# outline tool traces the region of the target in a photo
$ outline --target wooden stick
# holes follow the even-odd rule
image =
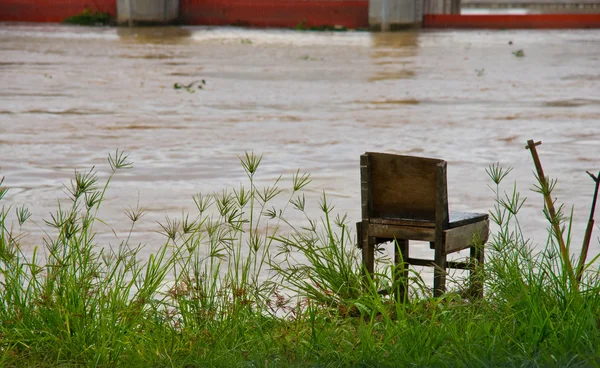
[[[600,171],[597,177],[589,172],[587,172],[594,181],[595,183],[595,188],[588,224],[586,230],[581,252],[578,264],[577,271],[577,282],[580,283],[582,277],[591,239],[592,232],[594,223],[594,215],[598,193],[600,185]]]
[[[538,177],[545,200],[547,209],[550,216],[550,220],[555,233],[556,238],[559,244],[561,255],[564,262],[567,268],[567,271],[571,281],[574,283],[575,277],[569,254],[564,241],[562,232],[550,193],[545,189],[549,187],[535,146],[541,145],[542,141],[536,142],[532,140],[528,140],[525,148],[530,150],[537,172]]]

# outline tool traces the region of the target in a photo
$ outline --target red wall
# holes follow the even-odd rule
[[[104,12],[109,13],[114,16],[116,15],[116,0],[0,0],[0,21],[40,22],[60,22],[68,17],[79,14],[87,8],[93,11]]]
[[[300,24],[307,26],[339,25],[349,28],[368,28],[368,0],[181,0],[181,20],[185,23],[195,25],[238,25],[264,27],[295,27]],[[425,28],[489,28],[493,29],[524,28],[600,28],[600,14],[544,14],[542,15],[426,15],[423,24]],[[61,22],[67,17],[79,14],[87,8],[93,11],[106,12],[116,16],[116,0],[0,0],[0,21],[47,22]]]
[[[181,0],[180,7],[183,22],[188,24],[221,25],[245,25],[263,27],[295,27],[301,23],[307,26],[339,25],[349,28],[368,28],[368,0]]]
[[[531,14],[529,15],[425,15],[424,18],[423,26],[427,28],[448,28],[479,29],[559,29],[582,28],[600,28],[600,14]]]
[[[368,0],[181,0],[180,7],[181,20],[186,24],[199,25],[244,25],[262,27],[295,27],[301,23],[308,27],[328,25],[339,25],[349,28],[359,28],[368,27]],[[61,22],[67,17],[79,14],[86,8],[96,11],[106,12],[116,16],[116,0],[0,0],[0,21],[45,22]]]

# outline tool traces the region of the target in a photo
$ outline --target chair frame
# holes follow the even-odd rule
[[[408,277],[407,264],[434,267],[434,296],[439,296],[446,292],[446,268],[452,268],[470,270],[470,297],[483,297],[483,286],[476,274],[478,264],[482,265],[484,261],[483,245],[487,240],[489,232],[489,219],[487,214],[461,213],[449,213],[448,208],[446,161],[420,157],[368,152],[360,157],[362,221],[357,223],[358,246],[362,249],[364,271],[372,275],[374,270],[376,244],[391,241],[395,242],[395,263],[402,266],[400,273],[406,281]],[[411,181],[410,173],[417,173],[416,185],[426,186],[426,190],[416,189],[413,197],[406,196],[389,205],[385,201],[385,195],[374,202],[374,190],[384,191],[392,197],[392,202],[397,199],[394,190],[394,184],[388,182],[375,188],[372,175],[374,160],[379,162],[377,170],[380,176],[389,167],[391,172],[401,179],[396,181],[406,187]],[[409,240],[429,241],[434,253],[434,260],[429,260],[409,257]],[[466,262],[453,262],[447,260],[447,254],[470,248],[470,260]],[[394,292],[399,300],[404,300],[407,296],[407,284],[403,281]],[[406,212],[399,217],[395,216],[394,209]],[[406,166],[407,175],[401,173]],[[377,206],[385,208],[378,210]],[[421,203],[425,209],[420,208]]]

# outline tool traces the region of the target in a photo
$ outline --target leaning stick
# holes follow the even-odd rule
[[[587,226],[577,269],[577,282],[580,282],[583,274],[585,263],[588,253],[594,222],[594,215],[598,193],[600,185],[600,171],[597,176],[595,176],[589,172],[586,171],[589,176],[594,180],[595,184],[595,188],[589,219]]]
[[[560,248],[561,255],[571,281],[575,285],[575,279],[569,253],[564,241],[562,232],[557,214],[549,191],[549,187],[535,146],[541,145],[543,142],[535,142],[532,140],[528,140],[525,148],[530,150],[537,172],[538,178],[550,217],[550,221]]]

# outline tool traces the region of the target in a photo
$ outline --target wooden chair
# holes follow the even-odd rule
[[[358,245],[362,250],[362,255],[365,272],[374,273],[374,255],[377,244],[395,240],[395,262],[414,265],[434,267],[434,295],[439,296],[445,292],[446,268],[470,269],[471,295],[480,298],[483,294],[482,283],[477,281],[474,273],[476,263],[483,264],[484,258],[483,245],[487,240],[489,232],[488,214],[453,212],[448,211],[446,164],[444,160],[380,153],[365,153],[360,157],[361,183],[362,220],[357,223]],[[409,240],[428,241],[435,254],[434,260],[411,258],[409,254]],[[470,247],[471,262],[447,262],[447,255]],[[395,291],[398,300],[406,300],[406,280]],[[404,266],[403,277],[408,278],[408,270]]]

